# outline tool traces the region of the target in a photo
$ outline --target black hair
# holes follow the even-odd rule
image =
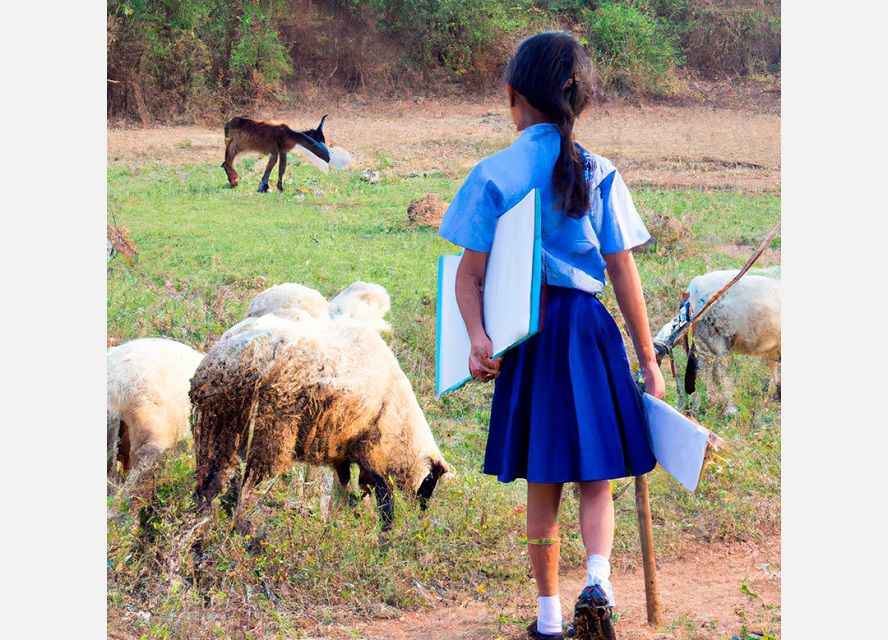
[[[530,105],[542,113],[560,128],[561,138],[560,152],[553,171],[553,182],[560,206],[569,217],[580,218],[589,210],[589,187],[585,179],[584,161],[575,144],[573,134],[574,122],[587,105],[594,93],[591,64],[583,47],[571,34],[564,32],[543,32],[525,39],[520,45],[506,67],[504,81],[525,98]]]

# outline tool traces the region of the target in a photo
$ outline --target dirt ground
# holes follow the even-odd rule
[[[631,186],[741,190],[747,192],[778,192],[780,171],[780,118],[778,113],[704,106],[635,105],[619,102],[591,106],[577,125],[577,140],[589,149],[614,161]],[[452,176],[462,175],[479,159],[509,144],[515,133],[504,100],[489,98],[482,101],[463,101],[418,99],[384,103],[339,102],[310,111],[293,111],[258,114],[262,117],[284,121],[297,130],[315,126],[323,113],[330,113],[325,129],[329,144],[343,147],[353,154],[357,169],[372,168],[398,176],[439,171]],[[176,164],[200,162],[222,162],[224,147],[222,128],[188,127],[116,128],[108,129],[108,162],[134,164],[158,162]]]
[[[646,624],[644,585],[642,570],[616,571],[613,577],[620,616],[616,629],[620,640],[694,640],[731,638],[745,624],[750,632],[777,631],[779,620],[771,621],[771,608],[779,612],[780,592],[780,540],[774,537],[759,545],[695,545],[679,560],[662,564],[657,568],[664,623],[656,630]],[[318,631],[318,638],[359,638],[367,640],[425,640],[432,638],[447,640],[516,640],[526,635],[501,628],[497,621],[499,615],[530,621],[535,614],[534,602],[523,603],[512,610],[494,611],[480,602],[468,601],[460,605],[412,613],[393,619],[383,619]],[[562,577],[560,592],[566,621],[572,618],[571,607],[583,584],[581,571]],[[752,598],[740,591],[743,584],[758,598]]]

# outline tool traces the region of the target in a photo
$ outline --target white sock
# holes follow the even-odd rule
[[[601,555],[590,555],[587,559],[587,585],[599,584],[605,592],[612,607],[615,604],[613,588],[609,579],[610,575],[610,564],[607,558]]]
[[[559,594],[550,596],[538,596],[538,608],[537,629],[540,633],[549,634],[557,634],[562,633],[562,614]]]

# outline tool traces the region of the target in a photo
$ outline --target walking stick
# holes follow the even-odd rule
[[[656,571],[656,563],[653,539],[653,530],[647,476],[635,476],[635,497],[643,564],[645,587],[647,622],[652,626],[658,626],[661,622],[661,604],[659,595]],[[768,233],[735,277],[713,294],[696,314],[687,322],[676,327],[668,338],[667,352],[671,354],[671,349],[677,340],[681,339],[714,304],[721,297],[738,281],[742,278],[767,248],[779,229],[779,222]],[[671,361],[673,376],[675,376],[674,361]],[[639,382],[643,392],[643,381]]]
[[[654,549],[652,517],[650,508],[647,475],[635,476],[635,498],[643,563],[647,619],[648,625],[657,626],[661,623],[661,606],[657,582],[655,553]]]

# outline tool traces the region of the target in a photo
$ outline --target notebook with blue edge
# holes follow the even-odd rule
[[[542,282],[541,233],[541,207],[538,190],[531,190],[526,196],[498,219],[485,277],[484,300],[485,327],[493,345],[494,357],[499,357],[507,351],[536,334],[540,327],[540,298]],[[436,313],[435,393],[439,398],[458,389],[471,379],[468,365],[470,341],[456,301],[455,288],[456,273],[462,254],[438,257],[438,289]]]

